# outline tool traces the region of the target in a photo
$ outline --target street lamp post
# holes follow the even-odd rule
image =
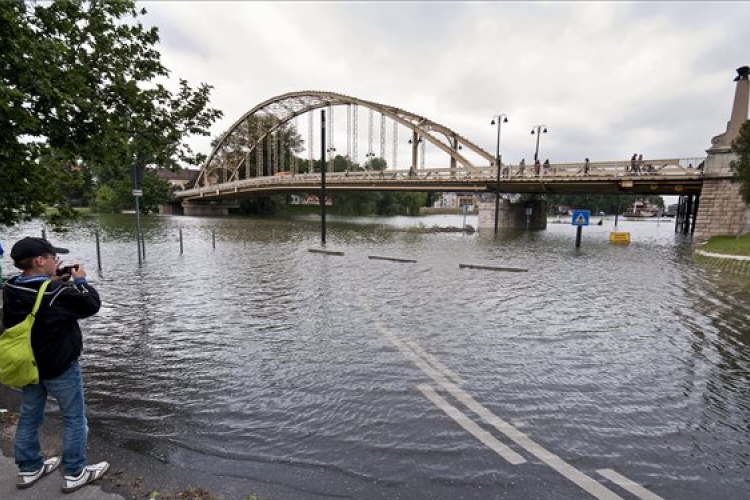
[[[332,146],[331,146],[326,149],[326,151],[328,154],[328,158],[330,158],[331,167],[330,165],[330,167],[333,173],[335,173],[335,156],[336,148]]]
[[[547,133],[546,125],[536,125],[532,128],[531,133],[532,135],[536,135],[536,145],[534,158],[535,164],[538,159],[539,143],[541,133]]]
[[[507,115],[501,113],[493,117],[491,125],[497,124],[496,160],[496,170],[497,168],[496,176],[497,184],[495,206],[494,233],[496,236],[498,231],[499,215],[500,187],[501,163],[500,147],[501,129],[501,123],[508,123]]]

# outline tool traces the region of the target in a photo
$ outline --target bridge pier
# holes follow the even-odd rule
[[[544,199],[534,197],[524,202],[512,203],[507,199],[500,199],[498,215],[498,229],[526,229],[535,230],[546,229],[547,225],[547,201]],[[494,230],[495,222],[495,200],[488,202],[479,202],[479,213],[478,230]]]
[[[675,232],[685,234],[693,234],[695,230],[695,221],[696,221],[700,197],[698,196],[689,195],[685,196],[680,196],[679,198],[675,224]]]
[[[218,202],[201,203],[185,201],[182,205],[183,214],[187,216],[225,216],[229,214],[230,208],[235,208],[239,206],[239,202],[226,203],[228,202]]]
[[[695,223],[694,237],[696,241],[704,241],[719,235],[738,235],[748,231],[750,219],[750,209],[743,201],[738,184],[726,179],[708,179],[704,180],[701,197],[701,201]]]
[[[173,203],[161,204],[159,206],[159,214],[170,215],[183,215],[184,213],[182,203],[178,202],[171,202]]]

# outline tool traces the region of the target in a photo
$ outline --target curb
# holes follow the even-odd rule
[[[722,254],[710,252],[703,251],[698,249],[699,250],[695,250],[696,253],[703,256],[714,258],[743,261],[750,261],[750,256],[742,256],[726,254]]]

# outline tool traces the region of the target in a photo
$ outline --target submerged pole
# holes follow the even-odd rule
[[[102,268],[101,259],[100,238],[99,231],[95,230],[96,253],[97,255],[97,268],[101,273]]]
[[[325,110],[321,110],[321,183],[320,198],[321,220],[321,241],[324,246],[326,242],[326,145],[325,114]]]
[[[135,199],[136,230],[135,235],[137,244],[138,256],[138,264],[140,266],[145,258],[145,252],[143,248],[143,241],[140,220],[140,197],[142,196],[141,185],[141,157],[138,155],[133,165],[133,188],[132,193]]]
[[[618,225],[618,219],[620,207],[619,195],[619,191],[616,196],[616,206],[615,215],[614,228],[617,229]]]

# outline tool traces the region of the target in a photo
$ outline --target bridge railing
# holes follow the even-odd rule
[[[706,158],[673,158],[671,159],[646,159],[633,165],[630,161],[589,162],[587,169],[585,163],[564,163],[552,164],[547,168],[542,165],[503,165],[501,171],[501,179],[516,179],[550,177],[558,179],[582,176],[614,178],[647,175],[668,175],[672,176],[689,175],[693,176],[701,174],[702,168],[698,168]]]

